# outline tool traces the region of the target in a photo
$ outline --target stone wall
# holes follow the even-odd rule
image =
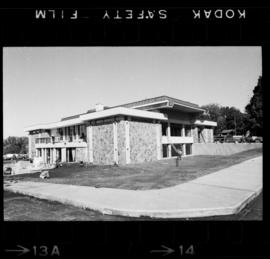
[[[125,122],[126,121],[122,120],[121,121],[117,123],[117,133],[118,151],[118,160],[119,164],[126,164],[126,155],[125,138]]]
[[[114,162],[114,152],[113,131],[113,124],[109,123],[111,124],[98,125],[94,125],[93,128],[93,163],[96,164],[113,164]]]
[[[130,136],[130,157],[131,163],[137,163],[141,162],[157,160],[157,137],[156,124],[144,122],[130,121],[129,138]]]
[[[204,128],[202,132],[203,138],[206,144],[207,143],[212,143],[214,142],[213,137],[213,129],[209,128]]]
[[[29,141],[28,146],[29,150],[31,150],[31,154],[29,154],[30,158],[32,158],[36,156],[35,140],[39,137],[39,134],[33,134],[28,136],[29,138],[28,137]]]
[[[81,148],[76,148],[76,162],[78,162],[82,161],[87,162],[87,148],[83,148],[85,147]]]
[[[199,142],[198,137],[198,128],[196,127],[194,128],[192,128],[191,133],[191,135],[193,138],[194,143],[198,143]]]
[[[194,143],[192,146],[192,154],[195,155],[229,155],[240,152],[253,149],[262,148],[262,144],[260,143],[237,143],[239,144],[231,143]]]

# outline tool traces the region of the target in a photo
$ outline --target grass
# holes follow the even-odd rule
[[[249,159],[256,157],[262,154],[262,149],[254,149],[227,156],[192,156],[183,158],[180,162],[178,167],[176,167],[175,159],[170,159],[138,164],[123,166],[100,166],[80,167],[77,165],[58,168],[49,171],[51,178],[44,180],[39,178],[40,173],[29,174],[25,175],[5,176],[3,180],[11,180],[34,181],[77,185],[101,187],[138,190],[157,189],[177,185],[214,172],[242,162]]]
[[[69,205],[67,205],[57,202],[39,199],[15,193],[4,191],[4,220],[9,221],[87,221],[96,220],[94,221],[103,220],[121,220],[123,217],[116,217],[104,215],[100,213],[90,210],[86,210]]]
[[[141,217],[142,218],[135,218],[102,214],[91,210],[86,210],[69,205],[61,204],[61,203],[43,200],[6,191],[4,191],[4,220],[7,221],[125,221],[152,220],[154,219]],[[169,219],[171,220],[246,220],[262,220],[262,193],[257,198],[245,207],[242,211],[235,215],[220,216],[200,218],[178,219]],[[157,219],[167,221],[168,219]]]

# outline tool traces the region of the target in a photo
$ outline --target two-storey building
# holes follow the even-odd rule
[[[204,112],[198,105],[188,102],[166,96],[161,96],[153,98],[111,107],[104,106],[100,104],[85,113],[63,118],[59,122],[47,124],[42,124],[30,127],[25,130],[29,133],[29,155],[31,158],[36,157],[42,157],[43,161],[47,163],[55,163],[56,161],[67,162],[77,162],[82,161],[95,164],[122,164],[137,163],[158,160],[176,155],[174,148],[181,148],[184,155],[192,155],[192,143],[206,143],[213,142],[213,129],[217,124],[212,121],[204,121],[198,120],[198,116]]]

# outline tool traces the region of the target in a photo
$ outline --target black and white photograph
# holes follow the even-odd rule
[[[66,46],[30,47],[8,46],[3,48],[3,151],[4,221],[206,221],[263,221],[262,195],[263,183],[262,159],[263,155],[262,48],[258,46],[100,46],[74,47]]]

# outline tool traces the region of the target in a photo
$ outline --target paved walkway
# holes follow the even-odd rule
[[[4,189],[11,191],[36,197],[38,198],[51,200],[99,211],[105,214],[119,215],[136,217],[145,216],[156,218],[169,218],[198,217],[222,215],[226,215],[238,213],[244,206],[261,192],[262,188],[262,156],[261,156],[196,179],[186,183],[167,188],[155,190],[127,190],[107,188],[97,188],[93,187],[58,184],[31,182],[14,182],[4,185]]]

